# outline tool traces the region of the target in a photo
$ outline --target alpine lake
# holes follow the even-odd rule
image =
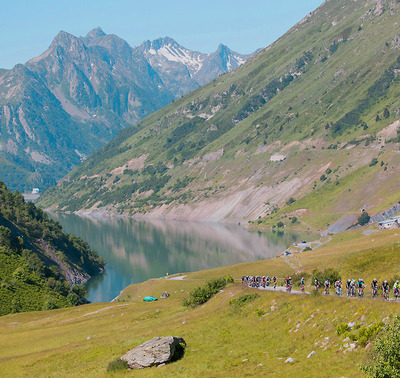
[[[292,243],[315,236],[306,233],[284,232],[254,232],[234,224],[156,220],[136,220],[129,218],[91,217],[60,213],[49,213],[50,217],[59,222],[67,233],[71,233],[81,237],[106,260],[107,264],[104,273],[89,280],[86,285],[89,293],[88,299],[92,302],[107,302],[118,296],[121,291],[130,284],[142,282],[152,278],[157,278],[177,273],[182,273],[272,258],[286,250]]]

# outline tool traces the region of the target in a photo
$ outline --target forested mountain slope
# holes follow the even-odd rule
[[[63,179],[58,186],[48,191],[41,200],[41,206],[67,210],[106,211],[131,215],[188,219],[241,221],[249,220],[262,222],[277,213],[285,223],[294,217],[303,219],[311,228],[326,229],[342,217],[350,226],[363,208],[374,214],[398,202],[399,166],[400,82],[400,3],[396,1],[329,0],[287,32],[284,36],[240,67],[146,118],[137,128],[128,128]]]
[[[87,281],[90,277],[103,271],[104,261],[82,239],[75,236],[65,234],[58,223],[49,219],[47,215],[31,202],[25,203],[21,194],[17,192],[13,193],[7,189],[4,183],[0,182],[0,315],[15,312],[47,309],[70,306],[86,303],[84,288],[77,286]]]

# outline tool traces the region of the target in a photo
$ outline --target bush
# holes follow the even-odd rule
[[[118,356],[117,358],[116,358],[108,364],[107,368],[107,372],[114,372],[129,369],[129,367],[126,361],[121,360]]]
[[[233,306],[234,308],[238,308],[241,307],[250,302],[253,301],[259,297],[259,294],[257,293],[254,293],[250,294],[244,294],[238,297],[239,298],[231,299],[229,302],[229,304]]]
[[[293,224],[297,222],[298,220],[298,218],[296,217],[292,217],[291,222]]]
[[[347,323],[341,323],[337,325],[336,330],[337,334],[340,336],[345,334],[351,331],[351,329],[348,325]]]
[[[206,302],[215,294],[220,290],[225,287],[227,282],[225,278],[221,277],[222,278],[217,278],[207,281],[205,285],[196,288],[189,292],[190,299],[183,299],[183,306],[194,306],[202,304]]]
[[[336,270],[333,268],[326,268],[323,273],[317,269],[312,270],[312,283],[317,278],[321,285],[325,280],[329,280],[331,284],[340,279],[341,277],[340,273]]]
[[[234,283],[234,280],[232,276],[230,275],[229,275],[225,277],[225,280],[227,284],[230,283]]]
[[[312,249],[312,248],[308,246],[304,248],[303,251],[304,252],[313,250]]]
[[[279,228],[283,228],[284,227],[284,223],[281,221],[280,221],[275,225]]]
[[[361,370],[370,376],[379,377],[400,377],[400,317],[395,316],[393,324],[385,327],[381,334],[377,337],[373,343],[373,347],[368,356],[366,364],[361,366]]]
[[[358,219],[358,224],[362,226],[363,226],[369,223],[370,219],[370,218],[369,214],[365,211],[364,210]]]
[[[378,159],[376,158],[372,158],[371,162],[369,163],[369,167],[373,167],[374,166],[378,163]]]
[[[286,201],[286,205],[288,206],[295,202],[296,200],[292,197],[291,197]]]

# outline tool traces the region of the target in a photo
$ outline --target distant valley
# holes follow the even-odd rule
[[[48,49],[42,54],[23,65],[19,64],[10,70],[0,70],[0,178],[12,189],[28,191],[37,186],[42,190],[55,183],[75,166],[125,128],[138,123],[143,118],[189,92],[244,63],[250,56],[236,53],[221,44],[215,53],[206,54],[186,49],[171,38],[163,38],[153,41],[145,41],[141,46],[133,48],[125,41],[115,35],[107,34],[100,28],[96,28],[83,37],[77,37],[62,31],[56,36]]]

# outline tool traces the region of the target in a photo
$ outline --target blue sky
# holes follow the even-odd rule
[[[160,37],[169,36],[185,47],[207,53],[215,51],[219,43],[223,43],[239,53],[249,53],[255,50],[269,45],[308,13],[322,4],[323,0],[202,0],[195,1],[185,0],[66,0],[0,0],[1,17],[0,28],[0,68],[10,68],[18,63],[23,63],[45,51],[56,34],[62,29],[77,36],[83,35],[99,25],[107,34],[115,34],[124,39],[133,46],[138,46],[146,39],[152,40]]]

